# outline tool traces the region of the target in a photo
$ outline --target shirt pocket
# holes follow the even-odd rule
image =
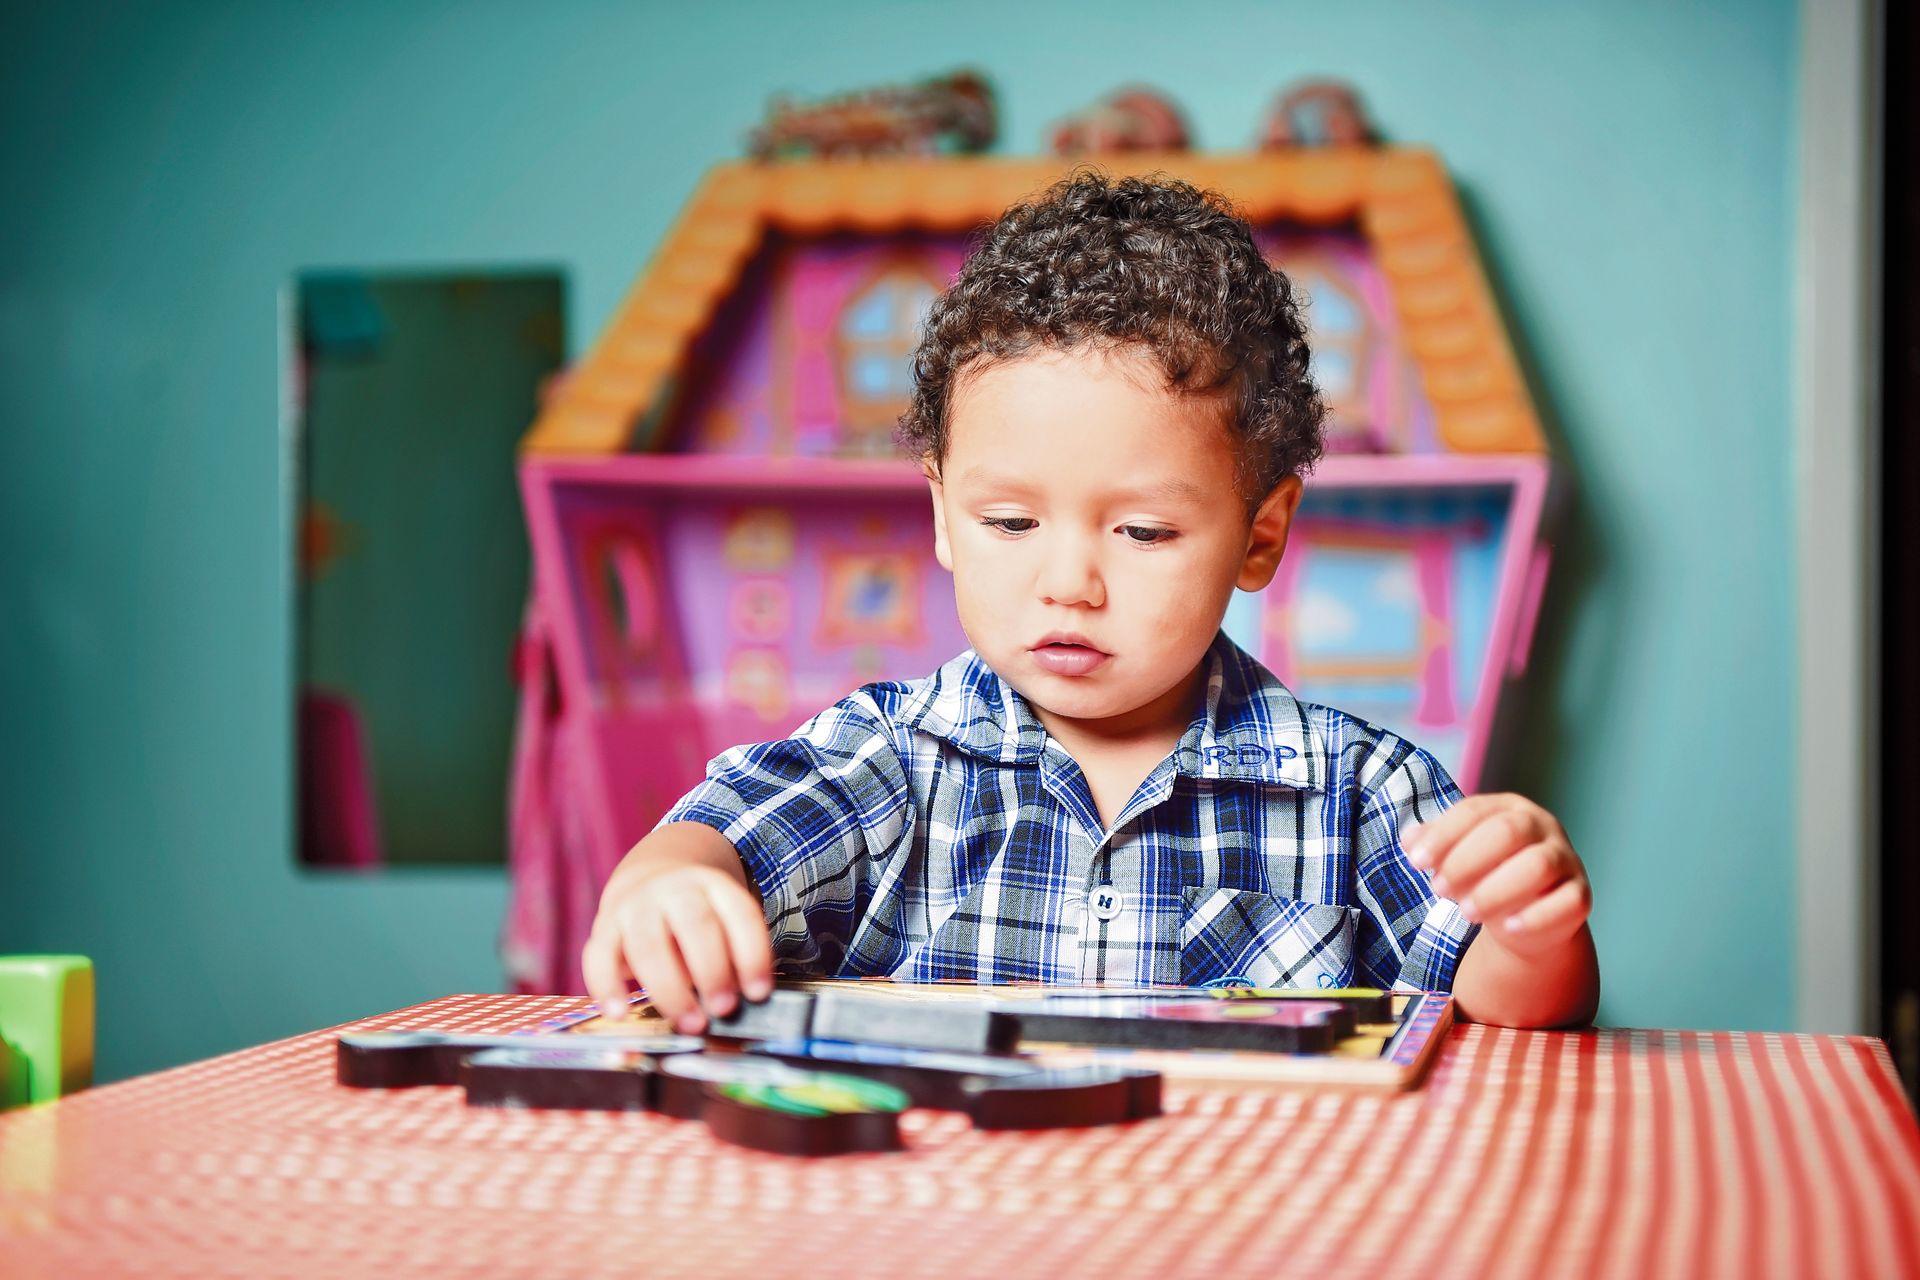
[[[1354,938],[1359,909],[1283,898],[1255,891],[1202,887],[1185,888],[1180,941],[1182,980],[1186,986],[1236,978],[1259,988],[1322,988],[1351,986],[1354,979]]]

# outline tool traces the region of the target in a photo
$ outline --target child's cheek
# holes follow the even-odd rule
[[[1170,633],[1179,633],[1191,629],[1203,630],[1210,639],[1215,628],[1206,624],[1223,616],[1233,585],[1232,577],[1219,571],[1213,557],[1191,554],[1154,555],[1152,564],[1135,579],[1135,597],[1149,599],[1156,624]]]
[[[1015,621],[1016,611],[1021,602],[1014,567],[1009,565],[997,565],[991,559],[957,559],[953,576],[956,608],[963,626],[974,646],[980,648],[990,645],[995,637]]]

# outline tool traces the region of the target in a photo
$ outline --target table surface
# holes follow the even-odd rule
[[[1118,1128],[1026,1134],[976,1132],[959,1116],[917,1111],[905,1117],[909,1152],[815,1160],[762,1155],[718,1144],[700,1126],[651,1115],[468,1109],[452,1087],[367,1093],[332,1083],[334,1028],[109,1086],[0,1118],[0,1266],[8,1277],[362,1275],[572,1276],[601,1272],[702,1275],[1329,1275],[1920,1275],[1920,1137],[1881,1042],[1867,1038],[1613,1030],[1551,1034],[1467,1026],[1456,1030],[1422,1089],[1406,1094],[1169,1089],[1167,1116]],[[355,1024],[355,1028],[513,1029],[579,1006],[573,998],[458,995]]]

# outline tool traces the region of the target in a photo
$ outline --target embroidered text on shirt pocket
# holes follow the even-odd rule
[[[1181,928],[1182,982],[1194,985],[1225,978],[1243,978],[1256,987],[1343,987],[1352,985],[1354,974],[1353,946],[1358,909],[1282,898],[1260,892],[1197,886],[1184,889],[1185,913]]]

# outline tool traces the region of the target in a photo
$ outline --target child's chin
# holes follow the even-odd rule
[[[1042,672],[1032,692],[1021,691],[1029,700],[1052,714],[1076,720],[1100,720],[1123,714],[1131,708],[1124,705],[1125,697],[1116,697],[1111,689],[1088,689],[1083,683],[1088,677],[1063,677]]]

